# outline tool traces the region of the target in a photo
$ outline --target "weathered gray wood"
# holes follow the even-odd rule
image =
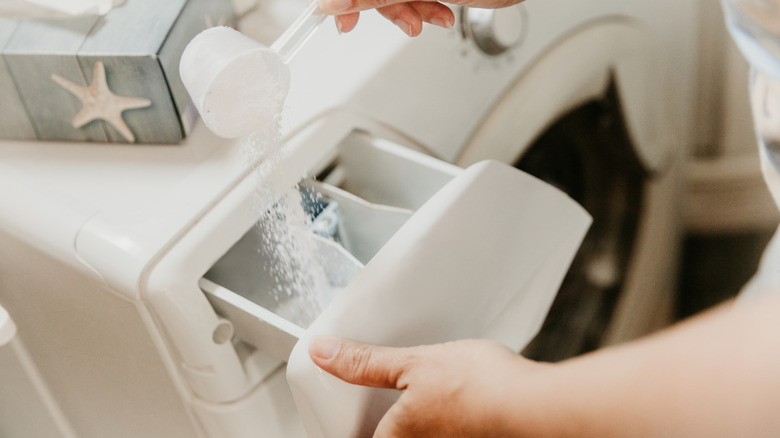
[[[94,62],[102,61],[106,68],[108,84],[114,93],[121,96],[145,98],[153,101],[149,108],[129,110],[123,113],[123,119],[135,136],[135,141],[141,143],[179,143],[183,137],[182,127],[164,74],[157,55],[186,2],[185,0],[132,0],[100,19],[79,49],[78,56],[85,77],[91,77]],[[117,142],[127,141],[108,123],[107,128],[111,140]]]
[[[125,56],[130,55],[141,55],[158,54],[166,38],[181,12],[187,0],[131,0],[102,17],[86,38],[80,49],[82,53]]]
[[[187,93],[180,79],[178,65],[182,51],[191,38],[211,24],[233,24],[235,20],[231,0],[131,0],[102,17],[85,17],[67,20],[21,20],[11,28],[0,25],[0,138],[23,137],[45,140],[98,141],[124,142],[128,140],[116,129],[117,125],[138,143],[179,143],[184,136],[194,113]],[[115,96],[146,99],[150,103],[149,107],[128,109],[122,113],[122,120],[106,121],[99,117],[79,128],[73,126],[84,106],[77,95],[94,83],[93,70],[98,61],[104,65],[108,87]],[[120,108],[118,104],[105,104],[112,108]]]
[[[107,83],[112,92],[120,96],[150,99],[153,103],[147,108],[127,110],[123,114],[123,119],[134,135],[136,143],[179,143],[184,136],[163,74],[156,55],[136,56],[91,56],[80,54],[79,61],[86,78],[91,84],[94,64],[99,61],[105,65]],[[110,140],[114,142],[127,142],[111,124],[106,124]]]
[[[17,90],[10,73],[2,56],[0,56],[0,137],[4,138],[19,139],[35,139],[36,135],[23,102]],[[0,54],[17,27],[18,21],[9,19],[0,19]]]
[[[70,92],[66,90],[52,80],[52,75],[56,74],[80,86],[88,86],[76,55],[79,48],[97,21],[96,17],[82,17],[77,19],[67,20],[27,20],[20,22],[3,51],[5,61],[18,91],[24,103],[38,139],[45,140],[108,141],[104,123],[98,119],[78,129],[72,127],[72,120],[82,108],[81,101]]]
[[[183,51],[187,44],[200,32],[208,27],[216,25],[235,25],[236,17],[230,0],[191,0],[187,3],[159,53],[160,61],[169,84],[174,101],[185,132],[188,132],[197,113],[190,104],[191,100],[189,95],[180,78],[179,63]]]

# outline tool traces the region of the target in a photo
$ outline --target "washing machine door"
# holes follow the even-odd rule
[[[256,186],[251,179],[237,189],[234,207],[220,209],[212,224],[220,232],[248,231],[229,249],[225,248],[231,239],[212,237],[211,231],[194,247],[216,254],[215,243],[227,250],[199,282],[216,311],[235,329],[234,342],[250,346],[277,359],[269,367],[254,362],[254,369],[268,369],[272,374],[286,360],[287,380],[308,437],[357,437],[373,429],[399,393],[349,385],[318,369],[308,356],[308,342],[315,335],[331,335],[365,343],[401,347],[470,338],[492,339],[519,352],[539,330],[567,270],[592,220],[587,212],[562,191],[511,166],[495,161],[484,161],[463,169],[360,132],[351,132],[335,147],[333,156],[314,171],[321,184],[331,188],[320,193],[327,204],[316,214],[312,224],[318,230],[334,201],[340,211],[339,228],[331,242],[312,252],[320,259],[328,281],[337,292],[329,295],[312,320],[287,312],[306,295],[275,295],[277,276],[265,269],[273,259],[266,257],[266,248],[276,248],[273,239],[264,240],[255,231],[269,225],[252,214],[250,198]],[[203,272],[210,257],[186,262],[183,266]],[[266,421],[273,424],[275,407],[255,407],[255,412],[267,412]],[[216,330],[214,336],[226,344],[231,332]],[[190,256],[200,254],[198,250],[182,252]],[[384,242],[375,240],[380,235],[388,236]],[[382,213],[382,220],[369,219]],[[328,294],[328,287],[317,291]]]
[[[602,97],[613,83],[620,97],[620,105],[634,152],[644,168],[650,172],[663,172],[673,157],[680,152],[674,147],[680,144],[680,116],[672,103],[677,100],[669,71],[669,62],[660,50],[655,36],[640,24],[629,20],[616,19],[611,21],[601,21],[585,26],[550,48],[507,91],[491,112],[487,115],[454,162],[462,167],[486,159],[494,159],[508,163],[515,163],[542,133],[562,116],[585,102]]]
[[[318,369],[310,359],[308,349],[310,339],[317,335],[330,335],[367,343],[400,347],[472,338],[493,339],[519,351],[538,331],[568,267],[590,223],[590,217],[581,207],[557,189],[510,166],[488,160],[469,167],[428,200],[382,248],[313,323],[296,345],[288,361],[287,377],[309,438],[337,438],[362,436],[372,430],[400,393],[393,390],[360,387],[348,384]]]
[[[676,257],[679,240],[679,208],[682,191],[680,164],[684,150],[684,115],[678,114],[680,98],[666,53],[658,48],[657,36],[639,21],[617,18],[592,22],[567,35],[540,57],[512,84],[479,126],[455,163],[463,167],[487,158],[509,163],[562,189],[583,206],[594,220],[541,333],[524,352],[525,357],[548,362],[560,361],[614,343],[626,341],[664,327],[671,321]]]

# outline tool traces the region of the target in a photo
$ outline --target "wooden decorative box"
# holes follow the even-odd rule
[[[127,0],[124,4],[103,17],[93,16],[62,20],[0,20],[0,137],[18,139],[175,144],[184,138],[196,116],[188,95],[180,79],[178,67],[181,54],[190,40],[203,29],[217,24],[230,25],[236,21],[230,0]]]

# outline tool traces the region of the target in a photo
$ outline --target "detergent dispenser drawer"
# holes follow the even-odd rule
[[[536,333],[589,223],[589,215],[559,190],[498,161],[479,163],[465,170],[388,142],[354,133],[339,145],[333,162],[315,179],[303,181],[295,197],[312,216],[307,228],[280,225],[278,215],[264,215],[205,275],[200,284],[217,311],[233,322],[237,338],[286,362],[296,344],[311,329],[371,342],[413,344],[469,337],[488,337],[519,349]],[[288,257],[295,257],[295,263],[281,263]]]
[[[402,347],[471,338],[492,339],[519,352],[537,333],[590,223],[590,216],[577,204],[556,188],[505,164],[488,161],[470,166],[430,197],[383,246],[322,312],[297,343],[287,364],[287,377],[308,436],[332,438],[363,435],[372,430],[397,396],[396,392],[350,385],[318,369],[308,355],[309,340],[316,335],[330,335],[366,343]]]
[[[295,343],[336,293],[347,285],[364,266],[427,200],[461,172],[460,168],[386,141],[356,132],[346,138],[336,149],[335,158],[319,172],[319,177],[300,181],[298,193],[290,197],[303,205],[304,210],[311,218],[307,229],[287,225],[276,216],[265,215],[204,275],[199,284],[217,311],[232,322],[237,338],[286,362]],[[293,258],[293,263],[285,262],[284,257]]]

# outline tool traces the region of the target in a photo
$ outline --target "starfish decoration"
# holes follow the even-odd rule
[[[105,65],[99,61],[94,64],[92,84],[87,87],[80,86],[56,74],[51,75],[51,79],[63,88],[76,96],[82,103],[82,110],[73,118],[72,125],[77,130],[93,120],[101,119],[112,125],[129,143],[135,143],[135,137],[122,117],[122,113],[127,110],[149,107],[151,103],[149,99],[117,96],[110,90],[107,83]]]

